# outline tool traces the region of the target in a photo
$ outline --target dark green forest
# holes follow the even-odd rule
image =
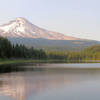
[[[46,58],[46,54],[42,49],[38,50],[39,49],[35,49],[32,47],[33,48],[28,48],[23,45],[17,45],[19,44],[13,45],[12,45],[8,39],[1,37],[0,38],[0,58],[26,58],[41,59],[45,59]]]
[[[82,51],[75,52],[61,51],[63,52],[59,51],[45,51],[41,49],[36,49],[32,47],[31,48],[27,48],[27,47],[23,45],[19,45],[17,44],[15,45],[11,44],[11,43],[8,39],[1,37],[0,38],[0,57],[1,59],[6,58],[17,58],[15,59],[21,58],[36,59],[52,59],[67,60],[65,61],[69,60],[67,61],[72,60],[70,61],[75,60],[79,61],[82,60],[100,60],[100,45],[97,45],[89,47]]]

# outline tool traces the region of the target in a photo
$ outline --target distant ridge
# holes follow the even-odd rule
[[[41,48],[45,50],[54,51],[79,51],[84,49],[88,47],[93,45],[100,44],[100,42],[99,41],[89,40],[53,40],[38,38],[39,39],[27,38],[7,38],[14,44],[23,44],[28,47],[33,47],[41,49],[39,48]]]

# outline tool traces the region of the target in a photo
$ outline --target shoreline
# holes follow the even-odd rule
[[[0,60],[0,65],[14,64],[22,64],[27,63],[25,64],[30,63],[66,63],[66,61],[64,60],[44,60],[36,59],[38,60],[30,59],[16,59],[14,60],[10,59],[2,60],[4,59]]]
[[[46,59],[42,60],[38,59],[37,60],[31,59],[1,59],[0,61],[0,65],[4,65],[15,64],[22,64],[26,63],[24,64],[33,63],[64,63],[68,64],[73,63],[80,63],[78,64],[83,63],[100,63],[100,60],[84,60],[80,61],[74,60],[70,61],[64,60],[60,60]]]

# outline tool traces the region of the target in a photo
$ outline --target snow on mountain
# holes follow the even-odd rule
[[[14,20],[9,22],[8,24],[0,25],[0,36],[7,37],[15,37],[19,38],[17,37],[30,38],[41,38],[53,40],[78,40],[78,38],[76,38],[64,35],[60,33],[56,32],[49,31],[41,28],[31,23],[25,19],[20,17],[18,18],[17,18]]]

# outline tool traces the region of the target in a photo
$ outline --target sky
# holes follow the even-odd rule
[[[0,0],[0,24],[3,24],[8,22],[18,17],[23,17],[25,18],[34,24],[39,26],[45,29],[62,33],[66,35],[82,38],[87,39],[99,40],[100,42],[100,0]]]

